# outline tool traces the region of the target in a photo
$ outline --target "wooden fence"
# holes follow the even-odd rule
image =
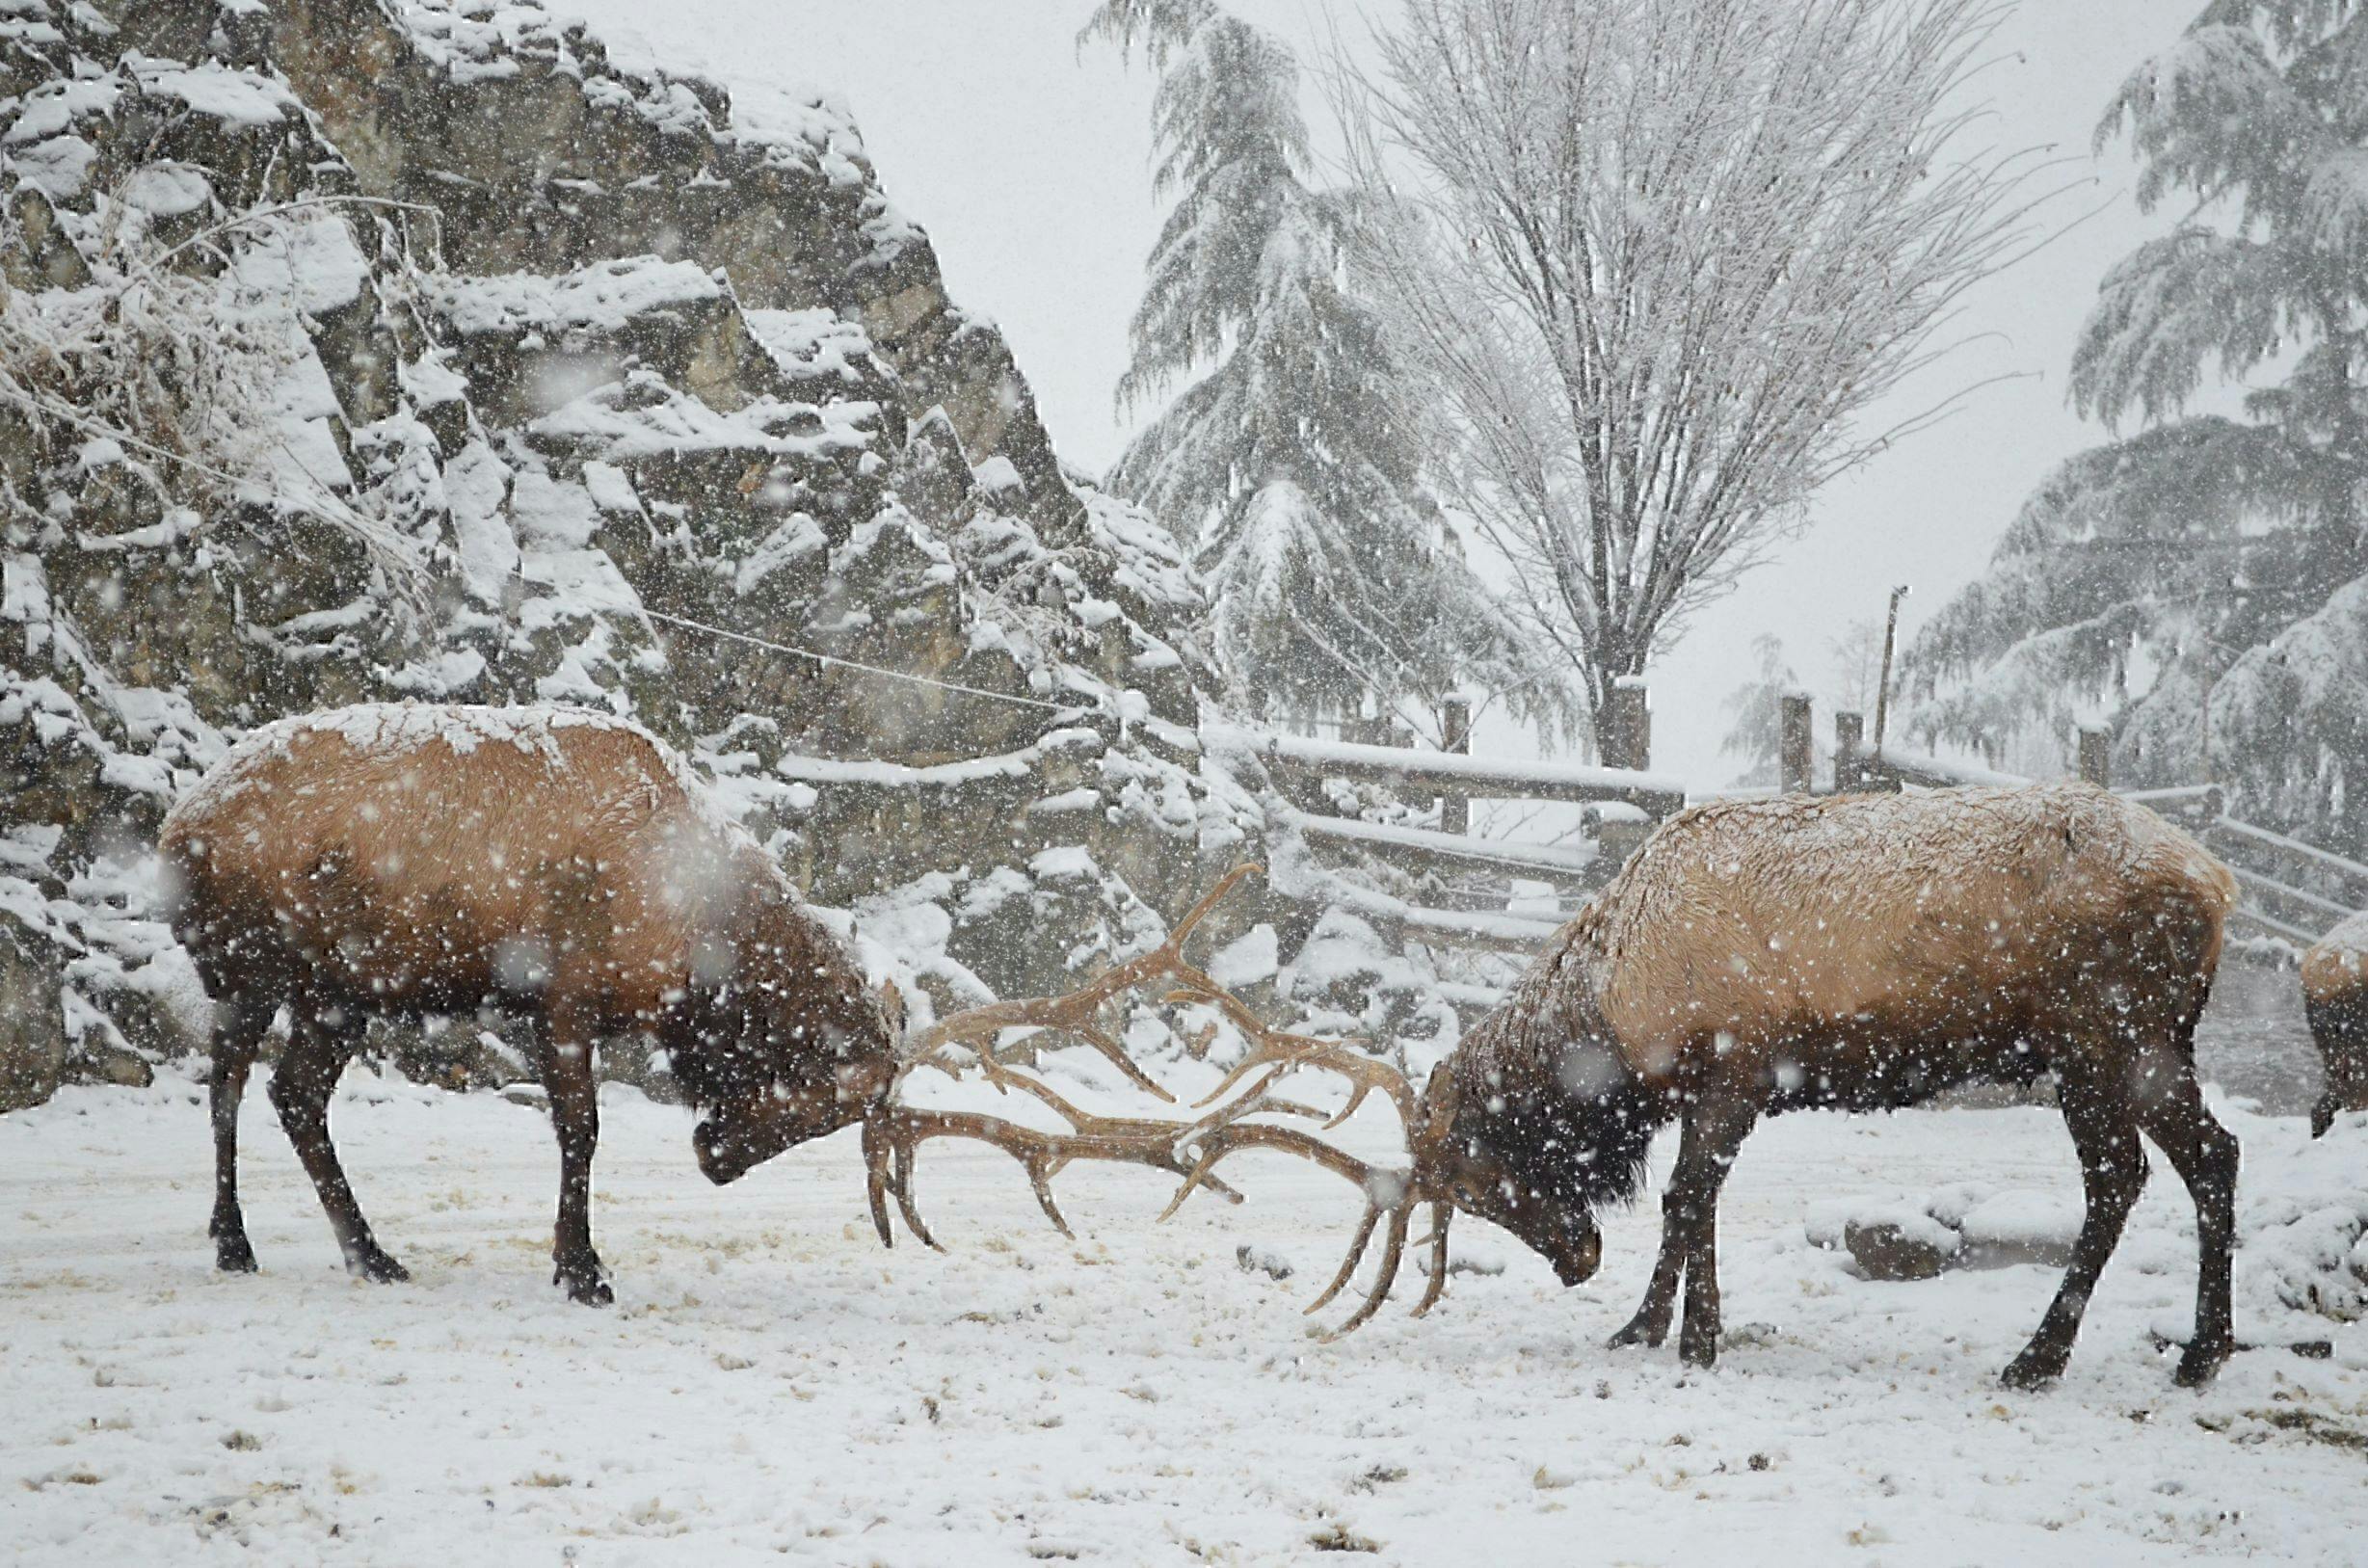
[[[1684,781],[1649,770],[1650,712],[1642,686],[1632,682],[1615,694],[1622,707],[1612,731],[1620,766],[1587,766],[1472,756],[1468,711],[1448,714],[1449,751],[1425,751],[1365,740],[1335,741],[1211,724],[1202,732],[1210,750],[1260,764],[1283,800],[1273,824],[1288,850],[1278,858],[1276,890],[1306,903],[1346,908],[1413,941],[1494,950],[1533,952],[1571,904],[1605,884],[1659,823],[1685,807],[1690,796]],[[2235,922],[2240,933],[2304,946],[2368,902],[2368,865],[2228,815],[2221,788],[2204,784],[2120,791],[2195,832],[2232,868],[2245,895]],[[1788,696],[1780,719],[1777,793],[2018,784],[2027,778],[1867,742],[1861,714],[1835,713],[1830,771],[1819,776],[1810,700]],[[1583,806],[1582,842],[1473,837],[1472,805],[1478,800]],[[1332,781],[1383,788],[1400,800],[1428,806],[1434,826],[1373,823],[1341,808],[1327,784]],[[1411,904],[1337,874],[1363,856],[1432,881],[1434,904]],[[2099,728],[2078,735],[2068,770],[2102,787],[2111,787],[2111,735]],[[1549,913],[1510,913],[1505,900],[1515,881],[1544,884],[1561,896]]]
[[[2117,791],[2181,823],[2201,838],[2234,872],[2244,895],[2234,920],[2239,933],[2306,947],[2354,912],[2368,907],[2368,865],[2229,815],[2220,785],[2202,784]],[[1882,748],[1879,752],[1864,749],[1859,715],[1843,711],[1835,715],[1834,776],[1836,788],[1935,787],[2025,783],[2027,778]],[[1813,728],[1808,698],[1787,697],[1780,734],[1785,788],[1811,786]],[[2091,726],[2079,731],[2071,771],[2100,787],[2111,787],[2111,733]]]
[[[1446,728],[1454,749],[1429,752],[1362,740],[1329,740],[1211,723],[1202,728],[1203,744],[1215,754],[1259,765],[1286,804],[1273,813],[1279,847],[1272,875],[1277,892],[1303,902],[1345,909],[1407,938],[1443,945],[1530,954],[1552,933],[1560,917],[1509,913],[1505,906],[1513,880],[1536,882],[1576,898],[1606,882],[1659,822],[1684,808],[1689,797],[1683,780],[1648,771],[1649,710],[1642,686],[1631,685],[1619,694],[1628,718],[1614,731],[1634,766],[1609,767],[1472,756],[1469,715],[1450,708]],[[1473,837],[1472,806],[1483,800],[1583,807],[1582,843]],[[1380,787],[1399,799],[1429,808],[1434,826],[1374,823],[1343,811],[1326,785],[1333,782]],[[1411,904],[1335,874],[1361,856],[1440,884],[1437,904]]]

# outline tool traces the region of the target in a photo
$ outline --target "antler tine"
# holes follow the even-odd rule
[[[1166,940],[1156,951],[1165,951],[1180,958],[1184,943],[1206,916],[1241,881],[1252,875],[1264,875],[1264,866],[1254,863],[1243,863],[1228,870],[1187,912],[1177,923]]]
[[[1108,1117],[1080,1109],[1043,1081],[1025,1074],[1008,1072],[1008,1084],[1035,1097],[1071,1124],[1076,1132],[1092,1136],[1163,1141],[1172,1149],[1182,1134],[1191,1129],[1159,1119]],[[1242,1194],[1227,1184],[1210,1178],[1204,1184],[1236,1205],[1243,1201]],[[1277,1102],[1271,1109],[1287,1109],[1289,1103]],[[1176,1166],[1168,1168],[1181,1170],[1181,1158]]]
[[[1411,1205],[1402,1205],[1391,1210],[1390,1225],[1373,1286],[1366,1300],[1354,1314],[1338,1327],[1325,1333],[1323,1339],[1336,1340],[1344,1337],[1369,1320],[1377,1313],[1391,1292],[1403,1257],[1412,1212]]]
[[[1304,1156],[1358,1184],[1370,1197],[1378,1174],[1374,1167],[1307,1134],[1293,1129],[1259,1124],[1233,1124],[1209,1131],[1201,1157],[1159,1219],[1172,1217],[1195,1189],[1207,1183],[1215,1164],[1245,1148],[1264,1146]],[[1180,1129],[1180,1142],[1197,1129]]]
[[[914,1200],[913,1174],[918,1145],[936,1136],[967,1137],[990,1144],[1012,1156],[1024,1169],[1041,1209],[1063,1236],[1075,1237],[1051,1192],[1051,1182],[1073,1160],[1083,1158],[1136,1163],[1188,1177],[1192,1170],[1175,1146],[1184,1129],[1168,1122],[1099,1118],[1070,1108],[1078,1129],[1069,1133],[1045,1132],[979,1113],[915,1109],[899,1105],[877,1110],[865,1126],[865,1148],[872,1218],[885,1245],[893,1245],[885,1202],[891,1194],[914,1236],[932,1250],[943,1250],[920,1218]],[[1240,1203],[1241,1195],[1228,1185],[1208,1183],[1231,1202]],[[1067,1104],[1055,1093],[1035,1085],[1057,1110]],[[1016,1075],[1013,1080],[1026,1086],[1034,1081]]]
[[[1381,1207],[1369,1202],[1341,1267],[1323,1291],[1304,1309],[1304,1315],[1312,1315],[1328,1305],[1353,1278],[1383,1210]]]
[[[1414,1126],[1419,1096],[1406,1076],[1389,1064],[1349,1050],[1344,1042],[1269,1031],[1264,1044],[1257,1044],[1213,1090],[1195,1103],[1195,1109],[1222,1100],[1242,1078],[1264,1067],[1271,1070],[1245,1098],[1210,1119],[1219,1126],[1250,1113],[1244,1106],[1261,1098],[1283,1076],[1303,1067],[1317,1067],[1347,1079],[1353,1091],[1347,1103],[1324,1124],[1324,1131],[1343,1126],[1375,1089],[1390,1097],[1405,1126]]]
[[[935,1065],[950,1072],[955,1068],[940,1055],[940,1048],[956,1042],[973,1046],[985,1076],[999,1089],[1008,1088],[1013,1076],[995,1056],[995,1040],[1004,1029],[1029,1027],[1067,1033],[1091,1047],[1137,1087],[1172,1103],[1176,1097],[1143,1071],[1101,1023],[1102,1008],[1109,1001],[1161,975],[1172,975],[1202,999],[1224,998],[1254,1028],[1257,1022],[1240,1003],[1183,957],[1183,945],[1207,916],[1241,880],[1264,871],[1261,865],[1246,864],[1233,867],[1200,897],[1156,947],[1115,965],[1070,993],[1058,997],[1006,999],[960,1010],[925,1028],[903,1051],[908,1065]]]
[[[1390,1219],[1378,1274],[1368,1299],[1353,1316],[1325,1338],[1344,1336],[1370,1318],[1389,1295],[1404,1253],[1413,1209],[1419,1200],[1411,1172],[1381,1170],[1300,1130],[1263,1124],[1228,1122],[1208,1132],[1201,1157],[1160,1219],[1172,1216],[1220,1161],[1244,1149],[1262,1147],[1300,1156],[1356,1183],[1366,1199],[1366,1209],[1343,1264],[1331,1283],[1305,1310],[1312,1315],[1329,1304],[1352,1280],[1373,1234],[1386,1214]],[[1445,1204],[1435,1202],[1434,1281],[1444,1280]],[[1440,1292],[1428,1289],[1417,1313],[1427,1312]]]
[[[983,1074],[1000,1089],[1008,1084],[1011,1071],[995,1057],[995,1041],[1003,1029],[1035,1028],[1071,1035],[1088,1045],[1137,1086],[1171,1103],[1176,1097],[1145,1073],[1099,1022],[1100,1011],[1106,1000],[1139,983],[1141,977],[1122,974],[1122,965],[1064,997],[1002,1000],[962,1010],[931,1025],[906,1049],[907,1064],[936,1066],[951,1074],[959,1068],[941,1054],[941,1047],[957,1043],[973,1045]]]
[[[1453,1212],[1452,1205],[1442,1200],[1432,1203],[1434,1230],[1425,1239],[1431,1249],[1429,1280],[1423,1297],[1410,1316],[1418,1318],[1426,1316],[1444,1295],[1448,1274],[1448,1228]]]

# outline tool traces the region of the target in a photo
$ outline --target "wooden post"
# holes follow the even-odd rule
[[[1608,750],[1602,760],[1607,767],[1637,771],[1649,770],[1651,730],[1649,701],[1645,684],[1639,677],[1617,678],[1609,696],[1610,723],[1607,728]]]
[[[2113,737],[2110,729],[2100,726],[2082,726],[2078,734],[2077,767],[2078,775],[2083,781],[2101,788],[2110,787],[2110,768]]]
[[[1813,789],[1813,729],[1812,700],[1807,694],[1787,694],[1780,699],[1779,781],[1782,790],[1789,794],[1806,794]]]
[[[1443,749],[1450,753],[1469,755],[1472,749],[1472,704],[1467,696],[1450,696],[1443,702]],[[1457,795],[1439,798],[1439,819],[1441,832],[1462,836],[1470,831],[1470,807],[1468,797]]]
[[[1835,715],[1835,785],[1837,792],[1851,792],[1863,787],[1865,781],[1863,750],[1863,715],[1856,712],[1839,711]]]
[[[1888,704],[1888,689],[1893,662],[1897,625],[1901,601],[1909,592],[1907,585],[1899,585],[1891,591],[1878,679],[1877,701],[1873,734],[1873,748],[1876,753],[1880,753],[1885,738]]]

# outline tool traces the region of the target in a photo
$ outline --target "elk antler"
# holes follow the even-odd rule
[[[1260,1027],[1249,1010],[1183,957],[1182,945],[1206,916],[1239,882],[1264,868],[1244,864],[1227,872],[1186,914],[1156,948],[1116,965],[1077,990],[1058,997],[1002,1000],[959,1011],[926,1028],[906,1051],[905,1070],[928,1064],[952,1073],[960,1071],[939,1055],[944,1046],[971,1044],[987,1078],[1001,1088],[1015,1076],[995,1057],[994,1043],[1002,1030],[1035,1027],[1069,1034],[1091,1046],[1136,1085],[1170,1103],[1176,1098],[1143,1072],[1103,1024],[1103,1009],[1111,1000],[1163,975],[1176,979],[1180,989],[1171,998],[1217,1003],[1251,1029]]]
[[[1118,964],[1072,993],[1057,997],[998,1001],[956,1012],[922,1031],[905,1050],[897,1077],[924,1065],[956,1076],[970,1062],[945,1048],[969,1045],[983,1075],[1002,1092],[1016,1088],[1045,1103],[1071,1125],[1071,1132],[1050,1134],[979,1113],[925,1110],[884,1104],[866,1120],[864,1137],[869,1202],[882,1243],[893,1245],[886,1200],[891,1193],[915,1236],[933,1249],[939,1246],[918,1215],[911,1187],[917,1147],[933,1136],[969,1136],[999,1147],[1021,1162],[1047,1215],[1065,1236],[1072,1234],[1051,1194],[1051,1180],[1074,1158],[1136,1162],[1189,1177],[1193,1168],[1178,1151],[1178,1140],[1194,1129],[1190,1124],[1161,1120],[1102,1117],[1077,1107],[1041,1080],[1006,1065],[997,1057],[996,1040],[1005,1029],[1029,1028],[1066,1033],[1091,1046],[1133,1082],[1171,1103],[1175,1097],[1141,1071],[1103,1021],[1105,1004],[1157,979],[1175,983],[1163,1000],[1211,1003],[1259,1038],[1269,1034],[1246,1006],[1183,957],[1183,945],[1205,917],[1231,890],[1262,867],[1248,864],[1232,869],[1202,896],[1157,947]],[[1232,1188],[1205,1181],[1234,1203],[1241,1199]]]
[[[1247,1120],[1265,1113],[1323,1119],[1323,1112],[1273,1095],[1278,1082],[1303,1068],[1326,1070],[1348,1080],[1351,1098],[1323,1127],[1341,1127],[1376,1090],[1391,1099],[1411,1140],[1419,1124],[1419,1094],[1403,1074],[1343,1042],[1275,1029],[1183,954],[1184,943],[1214,905],[1259,866],[1242,864],[1230,871],[1192,907],[1159,944],[1062,997],[998,1001],[954,1013],[918,1035],[904,1053],[897,1076],[923,1065],[957,1076],[970,1062],[945,1048],[968,1045],[984,1076],[1001,1091],[1018,1089],[1043,1102],[1071,1125],[1070,1132],[1045,1132],[981,1114],[884,1105],[865,1122],[864,1143],[871,1214],[884,1245],[893,1243],[887,1201],[891,1195],[914,1236],[932,1249],[939,1245],[918,1214],[912,1184],[918,1146],[935,1136],[969,1136],[1003,1149],[1022,1164],[1046,1216],[1065,1236],[1073,1235],[1051,1194],[1051,1181],[1075,1158],[1134,1162],[1185,1177],[1161,1218],[1171,1217],[1193,1192],[1205,1186],[1238,1204],[1241,1195],[1213,1177],[1213,1166],[1243,1148],[1264,1147],[1306,1157],[1358,1184],[1367,1201],[1365,1213],[1339,1273],[1307,1311],[1318,1312],[1345,1289],[1385,1214],[1389,1219],[1378,1274],[1363,1306],[1328,1337],[1344,1336],[1370,1318],[1387,1299],[1401,1264],[1415,1207],[1427,1200],[1433,1210],[1430,1280],[1414,1316],[1428,1313],[1445,1292],[1450,1203],[1428,1191],[1419,1151],[1412,1170],[1383,1170],[1301,1131]],[[1174,1097],[1145,1075],[1103,1021],[1107,1003],[1162,977],[1171,983],[1161,1001],[1211,1006],[1249,1039],[1247,1054],[1195,1108],[1218,1106],[1195,1123],[1098,1116],[1074,1105],[1042,1080],[1001,1062],[995,1044],[1005,1029],[1027,1028],[1065,1032],[1092,1047],[1134,1083],[1172,1103]],[[1263,1072],[1245,1092],[1226,1102],[1239,1084]]]
[[[1265,1147],[1301,1156],[1359,1184],[1368,1208],[1338,1275],[1306,1311],[1313,1314],[1330,1303],[1350,1281],[1377,1225],[1386,1213],[1390,1220],[1377,1278],[1364,1305],[1327,1338],[1353,1332],[1378,1311],[1392,1289],[1402,1256],[1414,1207],[1427,1198],[1419,1154],[1412,1170],[1383,1171],[1300,1131],[1246,1121],[1262,1112],[1318,1117],[1321,1113],[1273,1096],[1272,1089],[1285,1076],[1303,1068],[1318,1068],[1344,1077],[1352,1087],[1346,1105],[1323,1124],[1325,1131],[1345,1123],[1373,1091],[1390,1097],[1411,1142],[1419,1123],[1419,1097],[1408,1077],[1387,1063],[1352,1050],[1346,1043],[1260,1030],[1247,1055],[1198,1105],[1215,1104],[1251,1074],[1266,1070],[1246,1093],[1202,1119],[1187,1141],[1201,1143],[1202,1158],[1160,1218],[1171,1216],[1198,1186],[1208,1183],[1214,1164],[1243,1148]],[[1446,1278],[1446,1242],[1451,1205],[1432,1197],[1431,1279],[1413,1316],[1425,1316],[1443,1295]]]

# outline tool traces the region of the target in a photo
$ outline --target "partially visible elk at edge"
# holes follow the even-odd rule
[[[249,735],[169,814],[160,840],[174,927],[216,1007],[210,1089],[217,1173],[211,1230],[222,1270],[256,1268],[236,1189],[238,1104],[260,1046],[283,1007],[290,1030],[269,1095],[330,1218],[350,1271],[382,1283],[408,1277],[366,1223],[329,1135],[328,1103],[370,1016],[517,1017],[528,1023],[560,1147],[562,1176],[554,1242],[555,1278],[576,1300],[605,1304],[613,1295],[590,1230],[592,1165],[599,1127],[592,1051],[601,1039],[646,1033],[667,1051],[675,1078],[705,1115],[693,1131],[699,1169],[721,1184],[796,1144],[862,1121],[872,1212],[885,1243],[891,1194],[917,1236],[934,1247],[912,1204],[913,1151],[929,1137],[968,1136],[997,1144],[1022,1161],[1048,1214],[1066,1231],[1048,1183],[1072,1158],[1122,1159],[1184,1174],[1173,1124],[1092,1117],[994,1054],[1002,1029],[1045,1027],[1079,1036],[1161,1099],[1099,1021],[1104,1003],[1157,980],[1257,1031],[1256,1020],[1182,957],[1182,943],[1246,867],[1222,880],[1160,944],[1064,997],[1007,1000],[956,1013],[908,1040],[893,988],[871,991],[842,943],[803,906],[774,859],[714,808],[678,757],[639,727],[588,712],[403,704],[362,706],[278,722]],[[960,1070],[965,1044],[998,1085],[1035,1095],[1072,1123],[1073,1132],[1047,1133],[973,1113],[919,1110],[891,1102],[891,1089],[917,1066]]]
[[[2303,954],[2300,967],[2307,1022],[2322,1059],[2324,1077],[2322,1092],[2311,1112],[2312,1136],[2323,1136],[2343,1112],[2368,1110],[2368,916],[2355,916],[2336,926]]]
[[[1344,1287],[1378,1222],[1389,1219],[1379,1275],[1349,1329],[1376,1312],[1391,1288],[1415,1209],[1432,1207],[1430,1308],[1446,1276],[1446,1223],[1458,1208],[1502,1225],[1550,1261],[1566,1286],[1588,1280],[1601,1262],[1600,1211],[1637,1193],[1655,1129],[1679,1120],[1682,1139],[1663,1205],[1663,1242],[1643,1303],[1612,1343],[1662,1343],[1685,1286],[1681,1357],[1707,1366],[1718,1352],[1716,1203],[1742,1142],[1760,1117],[1797,1107],[1897,1108],[1964,1082],[2027,1082],[2052,1071],[2080,1163],[2088,1208],[2068,1269],[2035,1336],[2005,1372],[2009,1384],[2035,1387],[2062,1373],[2089,1297],[2148,1176],[2141,1131],[2169,1157],[2196,1207],[2199,1270],[2195,1330],[2176,1373],[2184,1385],[2205,1382],[2233,1349],[2229,1296],[2239,1145],[2203,1105],[2194,1071],[2193,1033],[2208,996],[2236,886],[2222,865],[2150,811],[2084,784],[1714,804],[1672,817],[1594,902],[1555,935],[1508,1001],[1463,1038],[1418,1097],[1405,1081],[1378,1082],[1373,1062],[1340,1050],[1257,1052],[1240,1069],[1266,1076],[1211,1121],[1199,1171],[1244,1148],[1278,1149],[1318,1160],[1363,1186],[1368,1209],[1345,1262],[1317,1307]],[[1247,1120],[1261,1110],[1292,1111],[1264,1091],[1297,1067],[1329,1068],[1394,1095],[1405,1119],[1412,1169],[1380,1171],[1293,1129]]]

